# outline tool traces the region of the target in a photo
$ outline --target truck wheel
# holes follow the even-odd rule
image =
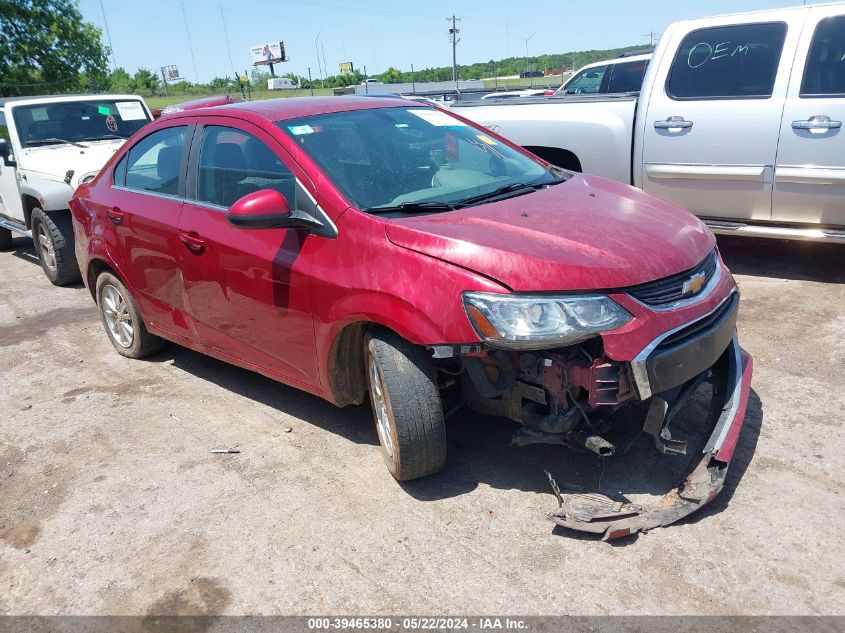
[[[69,211],[47,212],[37,207],[32,210],[31,221],[31,227],[35,249],[44,272],[48,279],[55,285],[60,286],[80,281],[81,276],[76,257],[72,224]]]
[[[0,250],[6,250],[11,248],[13,239],[12,232],[8,229],[0,228]]]
[[[163,345],[163,340],[149,333],[128,290],[116,276],[108,272],[102,272],[96,281],[96,298],[102,322],[111,342],[118,353],[129,358],[138,359],[145,357],[159,350]]]
[[[370,397],[383,457],[391,474],[399,481],[411,480],[439,472],[444,467],[446,456],[446,434],[440,394],[435,381],[435,373],[430,359],[423,349],[411,344],[392,332],[380,329],[367,334],[365,341],[365,359]]]

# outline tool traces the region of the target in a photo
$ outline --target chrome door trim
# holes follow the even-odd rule
[[[684,164],[676,163],[645,163],[645,169],[647,176],[653,179],[670,179],[674,178],[693,180],[761,181],[765,183],[767,172],[771,169],[771,165],[721,165],[688,163]]]

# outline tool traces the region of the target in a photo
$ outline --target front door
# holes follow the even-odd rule
[[[702,217],[746,219],[768,221],[771,215],[772,173],[776,155],[778,130],[791,67],[791,58],[800,33],[801,15],[767,23],[747,23],[760,18],[753,16],[727,16],[708,20],[707,26],[693,31],[677,31],[670,35],[669,50],[677,50],[675,57],[662,59],[651,90],[643,127],[643,158],[642,187],[645,191],[666,198]]]
[[[1,158],[0,160],[0,215],[23,223],[24,219],[22,202],[18,187],[16,172],[14,167],[6,166]],[[5,139],[11,148],[11,140],[8,131],[4,110],[0,108],[0,139]]]
[[[277,189],[287,198],[290,209],[297,209],[297,200],[305,196],[296,178],[301,173],[277,142],[259,128],[243,123],[231,128],[231,119],[208,119],[205,126],[197,131],[191,154],[189,188],[179,225],[179,233],[183,243],[180,259],[186,306],[195,321],[199,340],[204,344],[255,369],[264,370],[300,384],[319,387],[308,273],[308,242],[318,238],[290,229],[238,229],[228,222],[226,211],[231,204],[248,193],[267,188]]]
[[[845,227],[845,108],[845,16],[841,5],[811,8],[795,61],[782,121],[775,174],[772,217],[774,221],[805,223]]]

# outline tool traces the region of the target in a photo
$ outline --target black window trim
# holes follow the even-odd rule
[[[121,157],[112,169],[111,176],[111,187],[115,189],[169,200],[185,200],[186,173],[189,150],[197,127],[195,123],[181,123],[175,120],[173,125],[163,126],[146,134],[140,138],[124,151]],[[186,138],[182,150],[179,169],[179,178],[177,188],[177,194],[164,194],[157,192],[137,189],[126,186],[125,177],[128,172],[128,154],[139,144],[151,136],[159,132],[178,127],[186,127]],[[125,159],[127,166],[123,182],[119,184],[117,180],[117,170]]]
[[[735,23],[709,26],[689,31],[682,39],[676,50],[676,56],[672,61],[664,83],[664,94],[673,101],[714,101],[757,100],[767,100],[772,98],[775,84],[777,83],[778,73],[783,55],[783,50],[789,31],[788,22],[779,21]],[[726,96],[696,97],[677,97],[670,92],[669,85],[677,56],[683,43],[689,36],[702,31],[718,28],[746,26],[756,26],[759,25],[781,25],[785,26],[784,39],[776,62],[777,66],[771,92],[767,95],[748,95]]]
[[[801,82],[798,95],[799,99],[810,99],[841,98],[845,97],[845,92],[833,93],[804,93],[804,85],[806,81],[806,77],[807,67],[810,60],[809,56],[812,51],[819,29],[825,21],[838,19],[845,20],[845,15],[840,14],[838,15],[831,15],[822,17],[817,23],[815,28],[807,51],[807,57],[804,63],[804,68],[802,69]]]

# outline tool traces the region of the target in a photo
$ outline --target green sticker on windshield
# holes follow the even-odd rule
[[[110,109],[108,106],[104,106],[100,105],[102,106],[98,106],[98,113],[104,115],[109,115],[110,113]]]

